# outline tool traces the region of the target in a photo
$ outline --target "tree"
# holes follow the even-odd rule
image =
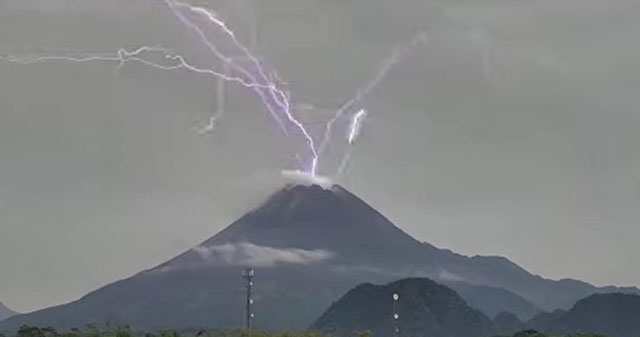
[[[42,328],[23,325],[18,331],[17,337],[55,337],[59,336],[58,332],[54,329],[50,327]]]

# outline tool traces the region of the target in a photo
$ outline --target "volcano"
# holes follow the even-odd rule
[[[10,318],[0,324],[0,331],[14,331],[23,324],[54,327],[62,329],[105,323],[127,324],[140,330],[176,329],[229,328],[243,326],[244,285],[241,276],[242,267],[255,268],[255,327],[270,329],[300,329],[308,327],[330,304],[356,285],[364,282],[385,283],[406,277],[429,277],[454,289],[469,303],[490,316],[498,311],[512,311],[524,320],[534,315],[541,309],[569,308],[576,300],[597,292],[618,291],[638,292],[636,288],[598,288],[583,282],[571,280],[554,281],[533,275],[503,257],[465,256],[418,241],[393,224],[381,214],[344,188],[336,185],[326,189],[316,185],[290,185],[272,195],[264,204],[248,213],[208,240],[165,263],[97,290],[72,303]]]

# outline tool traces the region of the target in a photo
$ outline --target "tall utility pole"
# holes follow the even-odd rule
[[[392,307],[393,314],[394,330],[394,337],[398,337],[399,335],[399,331],[398,322],[399,316],[397,313],[397,309],[396,304],[399,299],[399,295],[395,292],[392,297],[393,298]]]
[[[245,315],[246,329],[251,329],[252,325],[252,321],[253,315],[251,308],[253,301],[251,296],[253,283],[254,269],[250,268],[245,268],[242,273],[243,277],[246,281],[246,294]]]

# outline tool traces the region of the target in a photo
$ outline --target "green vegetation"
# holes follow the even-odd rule
[[[605,335],[604,335],[584,333],[575,334],[559,335],[558,336],[541,333],[535,330],[525,330],[514,334],[512,337],[609,337]]]
[[[7,336],[0,333],[0,337],[331,337],[328,335],[313,331],[289,332],[281,332],[275,333],[258,330],[244,330],[240,329],[234,330],[202,331],[194,333],[180,333],[172,330],[168,330],[154,333],[149,333],[135,332],[127,327],[109,327],[100,330],[93,326],[89,326],[85,329],[72,329],[69,331],[59,332],[52,328],[43,328],[27,326],[22,326],[15,336]],[[607,337],[609,336],[594,334],[573,334],[553,336],[544,334],[534,330],[526,330],[507,337]],[[372,337],[372,335],[368,330],[353,334],[353,337]]]
[[[0,334],[0,337],[330,337],[314,331],[290,332],[281,332],[275,333],[259,330],[245,330],[241,329],[231,330],[202,331],[190,333],[182,333],[172,330],[168,330],[152,333],[135,332],[127,326],[107,327],[102,330],[90,325],[83,329],[79,329],[75,328],[68,331],[58,331],[50,327],[44,328],[28,326],[22,326],[15,335],[11,336]],[[364,337],[370,337],[370,335],[361,335]]]

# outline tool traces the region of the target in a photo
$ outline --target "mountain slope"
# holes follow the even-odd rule
[[[586,332],[621,337],[636,337],[640,329],[640,296],[628,294],[614,293],[608,294],[596,294],[579,301],[568,311],[557,315],[543,326],[537,327],[539,330],[555,334],[565,334]]]
[[[318,186],[291,185],[272,195],[263,205],[248,213],[210,239],[171,260],[156,267],[102,288],[72,303],[10,318],[0,324],[0,331],[14,331],[22,324],[40,325],[68,328],[94,323],[108,322],[128,324],[135,328],[147,330],[170,328],[226,328],[242,326],[243,286],[239,271],[246,266],[256,267],[255,290],[255,325],[262,328],[305,328],[333,301],[355,285],[365,282],[386,283],[406,277],[428,277],[441,282],[465,282],[471,291],[461,293],[479,308],[491,312],[495,311],[495,303],[487,302],[497,290],[506,299],[499,305],[519,315],[527,315],[527,301],[542,309],[569,307],[580,298],[604,290],[576,281],[552,281],[531,274],[503,257],[467,257],[417,241],[394,225],[381,214],[340,186],[324,189]]]
[[[538,314],[541,310],[524,298],[510,291],[501,288],[477,285],[473,285],[463,282],[457,281],[450,281],[448,282],[441,282],[457,292],[471,306],[480,310],[491,318],[495,318],[499,314],[507,310],[515,315],[521,320],[528,320]]]
[[[453,290],[429,280],[430,279],[406,279],[383,285],[363,284],[351,290],[330,307],[310,328],[340,336],[352,336],[355,332],[369,330],[375,336],[394,336],[394,324],[392,304],[392,297],[394,293],[398,294],[400,299],[396,302],[396,312],[399,316],[397,324],[401,336],[434,337],[442,336],[447,337],[475,337],[488,336],[492,334],[493,329],[491,320],[480,312],[471,308]]]
[[[567,311],[560,309],[550,312],[543,312],[537,315],[530,320],[526,322],[526,326],[535,329],[542,331],[548,331],[554,322],[559,319],[565,315]]]
[[[407,265],[425,264],[424,256],[411,256],[417,252],[429,252],[419,242],[388,221],[385,217],[358,198],[341,187],[335,186],[328,191],[316,185],[310,186],[296,185],[284,189],[272,195],[265,204],[244,216],[201,245],[205,247],[218,246],[231,243],[246,242],[265,247],[306,249],[311,250],[320,249],[332,252],[340,257],[340,262],[347,264],[364,264],[393,265],[401,261]],[[189,257],[184,255],[169,262],[169,264],[180,264],[182,260]]]
[[[501,336],[505,336],[513,334],[517,332],[523,331],[525,328],[525,324],[515,315],[511,313],[507,312],[501,312],[496,315],[493,321],[494,331],[495,334]]]
[[[1,302],[0,303],[0,321],[1,321],[17,314],[17,313],[13,311],[7,307]]]
[[[114,322],[125,323],[140,329],[207,327],[216,328],[242,326],[243,287],[239,272],[243,266],[255,266],[256,326],[267,328],[304,328],[335,299],[351,287],[366,280],[387,282],[397,277],[393,274],[387,274],[384,267],[423,249],[422,244],[388,222],[384,217],[344,189],[338,187],[328,190],[315,186],[298,186],[287,187],[270,197],[265,204],[244,216],[210,239],[177,257],[152,269],[102,288],[70,304],[15,317],[0,325],[2,330],[15,330],[22,324],[50,325],[62,328],[69,328],[95,322]],[[409,259],[414,266],[423,259],[419,254]],[[293,308],[285,313],[281,308]]]

